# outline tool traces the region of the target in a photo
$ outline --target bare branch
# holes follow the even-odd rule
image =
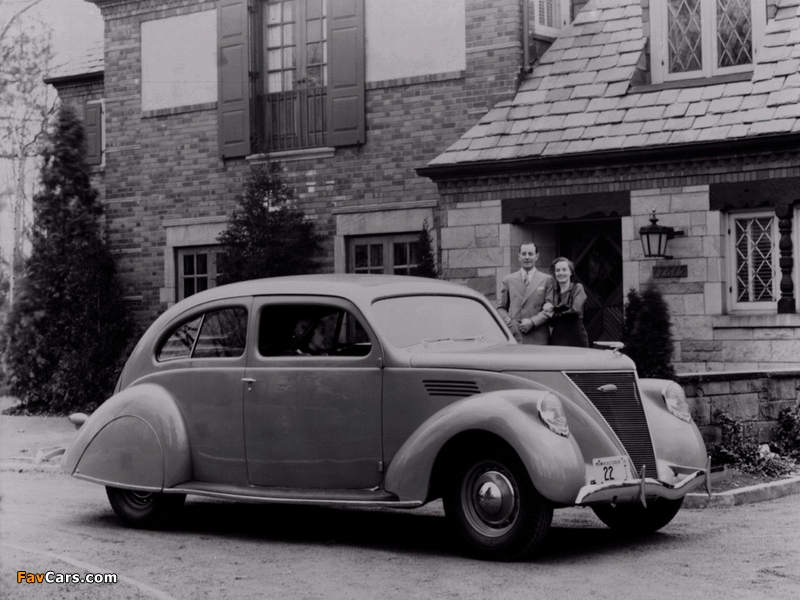
[[[41,2],[43,0],[32,0],[31,2],[13,14],[9,20],[0,32],[0,42],[4,39],[6,34],[15,21],[17,21],[21,16],[23,14]]]

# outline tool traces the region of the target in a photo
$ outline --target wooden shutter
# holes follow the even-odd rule
[[[100,165],[102,162],[102,103],[87,103],[84,107],[84,123],[87,151],[87,163],[90,165]]]
[[[328,135],[328,145],[341,146],[357,144],[365,142],[365,65],[364,22],[364,0],[330,0],[328,17],[329,73],[327,100],[329,130]]]
[[[249,42],[248,0],[220,0],[218,7],[218,107],[219,151],[222,158],[242,157],[250,154],[250,121]]]

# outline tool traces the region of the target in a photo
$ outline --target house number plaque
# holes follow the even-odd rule
[[[663,278],[686,277],[688,276],[688,265],[672,265],[670,266],[653,266],[653,278]]]

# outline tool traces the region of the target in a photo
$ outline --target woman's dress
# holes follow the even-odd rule
[[[586,293],[581,283],[571,283],[567,291],[561,292],[558,282],[552,279],[547,283],[546,298],[554,307],[554,313],[549,322],[552,328],[549,343],[551,345],[585,347],[589,347],[588,335],[583,323],[583,309],[586,299]]]

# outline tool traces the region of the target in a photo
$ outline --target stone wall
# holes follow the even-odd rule
[[[678,378],[686,393],[692,412],[693,420],[697,423],[707,442],[720,441],[720,430],[715,421],[716,411],[723,411],[731,417],[744,423],[746,433],[755,435],[760,443],[767,443],[773,439],[779,413],[784,409],[796,406],[800,399],[800,370],[799,370],[684,374]]]

